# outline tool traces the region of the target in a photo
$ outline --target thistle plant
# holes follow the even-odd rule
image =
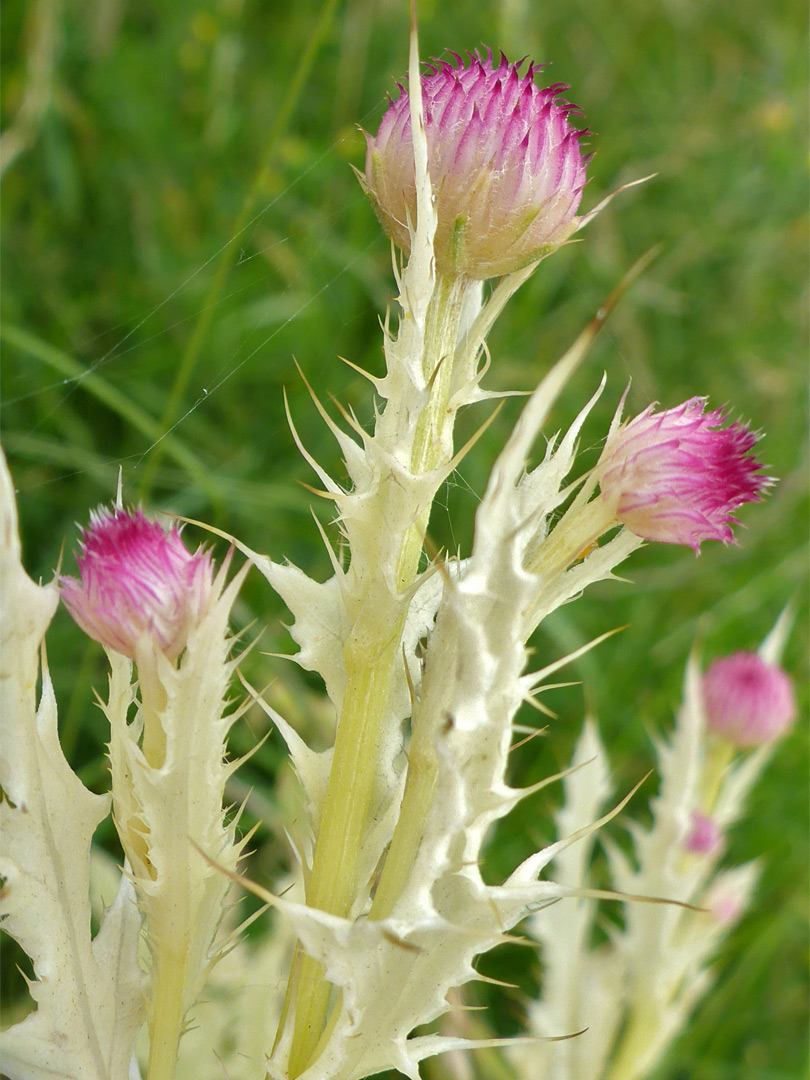
[[[521,1076],[644,1076],[707,984],[706,969],[723,917],[696,908],[744,907],[754,882],[751,869],[715,873],[723,839],[768,751],[737,761],[729,748],[773,740],[793,719],[792,696],[770,644],[758,660],[718,662],[702,682],[692,661],[683,713],[672,745],[659,747],[662,787],[649,832],[635,831],[636,861],[611,846],[612,889],[588,883],[588,859],[597,829],[610,818],[607,758],[590,724],[563,779],[567,800],[556,842],[526,855],[499,885],[487,884],[481,871],[487,835],[513,808],[561,776],[516,788],[507,774],[522,705],[535,705],[557,671],[580,654],[546,657],[531,670],[529,640],[546,617],[613,573],[642,544],[732,543],[737,508],[761,498],[770,482],[753,452],[757,436],[700,397],[623,421],[621,400],[596,465],[580,467],[577,444],[606,382],[597,385],[568,430],[548,437],[542,459],[530,464],[557,401],[633,275],[623,282],[531,394],[491,470],[467,553],[437,552],[430,538],[431,509],[441,489],[486,426],[459,448],[454,426],[461,409],[505,396],[482,385],[490,364],[487,336],[515,290],[602,207],[578,217],[589,159],[560,84],[539,88],[536,68],[478,54],[420,67],[414,31],[408,79],[368,142],[362,187],[393,246],[397,297],[383,324],[385,374],[373,377],[374,421],[370,431],[344,408],[337,423],[312,389],[313,403],[339,445],[348,479],[340,482],[310,454],[291,417],[292,435],[335,509],[334,531],[320,529],[332,574],[318,582],[276,553],[264,554],[229,536],[246,561],[231,577],[231,552],[216,569],[211,553],[187,548],[177,523],[165,526],[121,502],[94,512],[82,536],[78,576],[36,586],[22,571],[11,482],[4,472],[4,661],[3,858],[5,927],[34,961],[36,1011],[3,1034],[3,1068],[12,1080],[51,1077],[148,1079],[225,1074],[252,1080],[358,1080],[391,1069],[416,1080],[425,1058],[508,1043],[493,1030],[475,1038],[422,1030],[450,1011],[453,992],[480,978],[475,963],[527,919],[546,956],[547,984],[530,1017],[526,1043],[503,1054]],[[244,678],[244,703],[230,704],[229,691],[241,658],[229,629],[230,608],[253,566],[289,608],[299,667],[320,677],[335,715],[334,745],[318,751]],[[284,738],[302,793],[306,820],[289,833],[297,868],[285,882],[255,881],[225,784],[242,762],[227,759],[228,729],[255,703]],[[110,797],[86,792],[59,751],[43,638],[60,594],[78,625],[106,649],[111,674],[101,706],[109,724]],[[118,896],[91,940],[89,912],[90,840],[110,806],[124,857]],[[272,908],[273,930],[254,953],[244,943],[227,894],[241,886]],[[627,900],[624,929],[614,933],[609,958],[591,945],[590,927],[600,895]],[[547,1045],[586,1026],[593,1034]],[[149,1050],[135,1045],[145,1024]]]
[[[530,1027],[541,1038],[563,1029],[587,1028],[580,1038],[512,1051],[520,1077],[559,1080],[632,1080],[649,1075],[714,979],[710,961],[720,941],[739,920],[751,900],[760,867],[757,862],[720,869],[727,834],[743,812],[748,792],[797,714],[790,678],[776,663],[784,643],[788,620],[783,617],[758,651],[717,659],[703,675],[696,653],[687,666],[683,700],[671,738],[655,740],[660,789],[652,804],[652,823],[648,828],[630,820],[631,852],[612,841],[607,846],[613,887],[621,892],[666,897],[684,906],[627,905],[624,926],[608,924],[606,941],[596,944],[597,905],[593,899],[582,899],[533,915],[529,926],[542,945],[544,973],[542,998],[529,1009]],[[565,804],[556,819],[562,837],[590,823],[611,797],[610,762],[592,720],[583,731],[572,763],[576,771],[564,780]],[[574,885],[588,880],[588,850],[579,844],[555,858],[555,878]]]

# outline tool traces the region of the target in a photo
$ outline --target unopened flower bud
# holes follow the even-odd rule
[[[708,729],[726,738],[739,747],[754,747],[779,736],[786,731],[796,717],[796,705],[791,680],[784,670],[775,665],[767,663],[754,653],[740,652],[717,660],[710,665],[703,678],[703,692]]]
[[[722,428],[725,417],[722,409],[704,413],[706,398],[695,397],[674,408],[655,414],[653,404],[637,417],[621,425],[607,441],[598,466],[602,498],[615,507],[615,517],[632,532],[648,540],[690,546],[697,552],[703,540],[733,541],[734,509],[747,502],[759,501],[770,480],[761,474],[761,463],[749,453],[758,437],[739,421]]]
[[[87,634],[107,647],[134,659],[136,644],[143,638],[152,636],[159,650],[174,660],[185,647],[190,631],[208,610],[212,585],[212,564],[209,554],[199,552],[192,554],[187,550],[176,527],[167,532],[157,523],[149,521],[140,510],[129,512],[117,507],[112,511],[102,508],[92,514],[89,528],[82,533],[81,554],[77,556],[81,580],[66,576],[60,579],[61,594],[72,617]]]
[[[697,854],[716,854],[722,846],[722,831],[714,819],[695,810],[691,816],[691,826],[684,842],[685,848],[690,852]]]
[[[437,270],[442,274],[481,280],[509,273],[532,263],[564,242],[576,228],[575,216],[585,182],[587,161],[578,144],[585,131],[572,128],[567,119],[576,108],[559,98],[563,83],[542,89],[534,83],[534,64],[521,77],[518,64],[509,64],[503,54],[496,68],[490,54],[470,56],[470,63],[438,61],[421,77],[429,172],[436,201],[438,222],[434,245]],[[410,228],[416,221],[414,162],[408,94],[401,86],[401,95],[389,105],[375,138],[368,135],[365,175],[362,183],[386,233],[406,254],[410,252]]]
[[[701,903],[709,913],[722,927],[729,928],[741,918],[746,906],[746,899],[731,887],[722,884],[714,886]]]

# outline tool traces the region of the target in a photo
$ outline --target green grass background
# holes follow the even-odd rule
[[[126,495],[150,507],[206,519],[257,548],[325,577],[329,568],[310,515],[311,496],[294,481],[313,479],[296,452],[283,415],[283,387],[308,448],[339,477],[342,465],[296,374],[293,354],[322,396],[334,393],[368,422],[373,414],[365,382],[337,360],[338,354],[377,373],[382,367],[378,317],[391,293],[390,252],[348,166],[364,160],[357,122],[373,130],[407,61],[407,15],[404,0],[203,0],[165,4],[147,0],[14,0],[3,7],[2,128],[9,161],[3,177],[3,438],[17,488],[28,571],[47,579],[93,507],[112,498],[120,466]],[[584,447],[593,451],[629,378],[632,412],[654,399],[668,407],[701,393],[762,429],[761,454],[780,483],[765,503],[743,509],[737,548],[707,544],[698,560],[688,550],[651,546],[631,558],[627,584],[606,583],[549,619],[535,642],[540,660],[553,659],[612,626],[628,626],[570,672],[584,684],[554,695],[559,720],[516,761],[515,781],[527,783],[567,760],[587,702],[599,717],[621,794],[651,765],[650,733],[666,729],[678,700],[683,666],[696,636],[707,658],[757,645],[788,601],[797,612],[784,660],[799,682],[803,718],[778,752],[730,846],[730,860],[765,859],[757,901],[720,956],[718,983],[656,1075],[656,1080],[785,1080],[806,1075],[807,957],[806,493],[806,361],[807,193],[804,166],[805,5],[685,0],[581,0],[555,5],[519,0],[420,3],[423,56],[486,45],[553,63],[547,79],[569,83],[593,133],[586,210],[618,184],[656,171],[658,178],[622,196],[571,246],[544,263],[512,303],[492,337],[491,388],[531,389],[639,255],[659,243],[663,252],[623,302],[555,412],[554,425],[566,425],[606,370],[609,386],[586,429]],[[48,638],[66,750],[91,788],[105,788],[104,729],[91,690],[104,685],[104,656],[59,612]],[[443,494],[431,525],[437,541],[464,548],[487,471],[520,406],[512,400]],[[273,691],[316,738],[325,721],[317,687],[289,666],[255,653],[248,675]],[[534,798],[504,829],[487,873],[506,873],[536,840],[546,839],[557,792]],[[280,603],[254,574],[235,613],[240,623],[259,621],[267,650],[289,650]],[[272,815],[279,801],[271,781],[284,755],[274,736],[243,772]],[[265,829],[252,873],[270,878],[284,851]],[[234,732],[234,750],[248,749],[263,728],[253,716]],[[493,1006],[497,1024],[514,1031],[520,1006],[508,998]],[[509,952],[494,967],[532,981],[531,964]],[[6,1001],[21,990],[11,951],[3,972]],[[470,432],[483,411],[461,424]]]

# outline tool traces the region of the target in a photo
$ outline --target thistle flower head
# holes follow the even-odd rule
[[[746,897],[742,895],[728,883],[720,883],[712,887],[702,902],[703,906],[714,920],[722,927],[728,928],[738,921],[745,910],[746,904]]]
[[[722,846],[722,832],[717,822],[712,818],[697,811],[692,811],[690,828],[684,842],[685,848],[690,852],[697,854],[715,854]]]
[[[587,160],[580,151],[579,140],[586,132],[572,127],[567,119],[576,108],[558,97],[567,87],[560,83],[542,89],[534,83],[535,65],[530,64],[524,75],[502,55],[496,67],[489,52],[486,58],[473,54],[467,67],[455,53],[455,63],[437,60],[421,78],[429,172],[435,197],[438,222],[434,245],[438,272],[481,280],[518,270],[560,245],[575,229],[575,214],[585,185]],[[387,235],[408,254],[410,250],[409,223],[416,223],[414,162],[408,94],[402,86],[400,96],[389,105],[375,138],[368,135],[364,187]]]
[[[784,733],[796,717],[796,705],[791,680],[785,671],[777,666],[766,662],[755,653],[740,652],[717,660],[710,665],[703,678],[703,692],[708,728],[740,747],[751,747],[759,745]]]
[[[615,506],[615,518],[637,535],[649,540],[690,546],[697,552],[703,540],[733,541],[734,509],[747,502],[759,501],[770,480],[761,474],[762,464],[749,453],[758,437],[739,421],[722,428],[725,417],[722,409],[705,412],[706,398],[695,397],[674,408],[656,414],[653,404],[632,420],[620,426],[608,439],[598,466],[602,497]]]
[[[208,610],[212,586],[212,563],[208,553],[189,553],[176,526],[167,533],[158,523],[149,521],[140,510],[126,511],[117,507],[112,510],[102,508],[91,514],[90,527],[82,532],[81,554],[77,556],[81,580],[64,576],[60,580],[61,595],[72,617],[87,634],[107,647],[134,659],[136,642],[151,634],[159,650],[174,660],[184,649],[190,631]]]

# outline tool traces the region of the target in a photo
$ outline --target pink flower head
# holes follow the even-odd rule
[[[718,884],[711,889],[703,901],[704,906],[720,926],[729,928],[738,921],[745,909],[746,903],[745,898],[733,889],[722,884]]]
[[[754,653],[740,652],[717,660],[710,665],[703,678],[703,691],[708,729],[742,747],[751,747],[759,745],[784,733],[796,717],[796,706],[791,680],[784,670],[775,665],[767,663]]]
[[[691,816],[691,826],[684,842],[685,849],[696,854],[716,854],[722,846],[722,831],[714,819],[694,810]]]
[[[691,546],[697,553],[703,540],[720,540],[726,543],[734,541],[731,525],[738,523],[732,512],[746,502],[759,501],[770,480],[761,474],[762,464],[749,453],[758,437],[739,421],[722,428],[725,417],[722,409],[704,413],[706,398],[695,397],[674,408],[655,414],[653,404],[635,418],[619,427],[608,439],[599,464],[600,486],[603,498],[615,506],[615,518],[637,535],[649,540]]]
[[[168,533],[158,523],[149,521],[140,510],[130,512],[117,507],[111,511],[103,507],[91,514],[90,527],[82,533],[81,554],[77,556],[81,579],[63,576],[60,580],[61,595],[72,617],[87,634],[107,647],[134,659],[136,642],[151,635],[159,648],[168,658],[175,659],[185,647],[189,633],[208,610],[212,585],[212,564],[209,554],[188,552],[175,526]]]
[[[534,82],[535,64],[519,75],[520,64],[509,64],[502,53],[496,68],[489,50],[485,59],[471,53],[468,67],[454,53],[455,63],[436,60],[421,78],[429,170],[439,220],[434,245],[437,269],[441,274],[483,279],[500,276],[530,264],[561,244],[576,228],[575,216],[585,182],[587,160],[580,151],[579,140],[587,132],[570,127],[568,117],[576,108],[557,97],[567,87],[560,83],[541,90]],[[364,187],[386,233],[408,254],[410,250],[409,224],[416,224],[414,163],[408,95],[402,85],[400,96],[389,105],[375,138],[366,134],[367,148]]]

